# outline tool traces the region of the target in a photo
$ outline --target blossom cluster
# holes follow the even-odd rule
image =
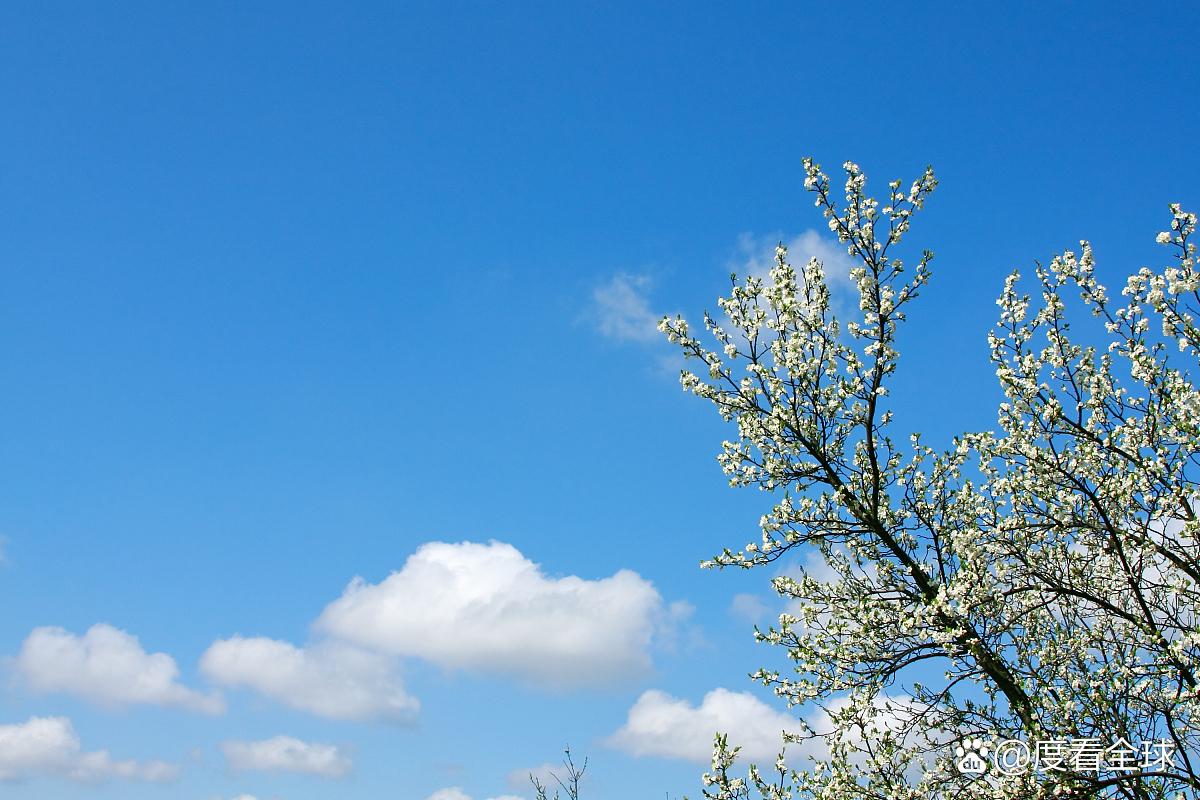
[[[659,330],[701,368],[682,371],[681,386],[711,404],[736,433],[723,443],[717,459],[733,487],[754,486],[774,496],[756,539],[703,562],[706,567],[752,569],[794,554],[815,554],[817,567],[780,574],[772,583],[789,604],[775,626],[755,632],[760,641],[783,649],[793,670],[762,669],[754,676],[791,706],[822,707],[834,724],[834,733],[805,731],[789,740],[821,739],[824,754],[805,769],[790,769],[780,757],[774,781],[752,768],[747,780],[729,776],[734,749],[720,739],[706,783],[708,798],[748,797],[751,787],[765,798],[1085,797],[1134,796],[1165,800],[1200,791],[1200,635],[1197,631],[1200,585],[1200,392],[1191,373],[1200,358],[1200,282],[1194,241],[1196,215],[1171,205],[1171,229],[1158,236],[1174,263],[1134,273],[1115,301],[1096,278],[1094,254],[1086,241],[1035,269],[1036,301],[1015,272],[1004,283],[989,352],[1002,392],[995,430],[963,433],[942,450],[926,445],[919,434],[896,437],[888,384],[899,363],[898,328],[930,277],[931,251],[903,262],[898,249],[937,182],[931,169],[909,184],[891,181],[885,202],[869,197],[860,166],[846,161],[840,198],[817,163],[805,159],[805,188],[852,259],[857,311],[844,321],[835,316],[823,265],[815,259],[794,267],[781,244],[768,277],[737,280],[698,333],[681,317],[663,319]],[[954,746],[987,730],[1009,739],[1096,740],[1114,731],[1124,741],[1169,739],[1183,758],[1152,773],[1105,780],[1078,768],[1047,775],[995,775],[963,796],[968,778],[954,768]],[[1097,323],[1080,337],[1071,328],[1077,316]],[[927,679],[933,663],[941,664],[941,681]]]

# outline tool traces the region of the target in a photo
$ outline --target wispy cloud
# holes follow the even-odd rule
[[[730,614],[744,621],[754,624],[766,617],[770,610],[770,606],[758,595],[747,593],[738,593],[732,599],[729,610]]]
[[[649,276],[624,273],[618,273],[604,283],[594,288],[592,295],[592,318],[601,335],[620,341],[651,342],[662,338],[656,327],[662,315],[652,311],[648,295],[652,282]]]
[[[766,280],[774,263],[776,247],[781,241],[788,249],[788,260],[799,270],[813,258],[821,262],[825,277],[835,301],[853,295],[854,286],[850,278],[850,270],[856,263],[840,243],[814,229],[809,229],[796,234],[777,233],[762,235],[744,233],[739,237],[727,267],[741,278],[751,275]],[[654,308],[650,297],[654,282],[649,275],[619,272],[593,288],[588,317],[603,336],[617,341],[648,343],[666,341],[656,327],[665,313]]]

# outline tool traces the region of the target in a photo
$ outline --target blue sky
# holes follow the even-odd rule
[[[697,794],[704,753],[630,730],[634,709],[678,725],[706,713],[770,727],[780,710],[745,674],[777,657],[753,645],[750,620],[775,612],[765,574],[701,573],[698,561],[752,539],[767,498],[728,490],[713,457],[726,432],[706,407],[678,391],[668,348],[645,331],[654,315],[712,309],[731,269],[746,269],[780,238],[823,253],[819,217],[803,194],[800,157],[859,161],[878,187],[933,163],[942,183],[908,240],[935,250],[934,279],[900,341],[905,360],[893,390],[899,426],[943,442],[956,430],[993,426],[995,393],[984,345],[1004,273],[1091,238],[1107,283],[1158,257],[1153,240],[1172,201],[1200,207],[1193,11],[1097,3],[1008,5],[754,4],[733,14],[686,4],[259,4],[5,4],[0,11],[0,425],[0,671],[0,787],[15,800],[92,798],[531,798],[522,774],[558,759],[563,744],[590,757],[588,800]]]

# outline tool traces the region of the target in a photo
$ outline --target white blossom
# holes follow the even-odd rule
[[[702,566],[756,568],[802,552],[816,554],[818,567],[772,581],[789,606],[776,625],[755,635],[786,652],[793,674],[764,669],[754,675],[790,706],[829,708],[836,729],[823,737],[828,755],[801,769],[779,761],[772,781],[752,767],[745,779],[731,775],[735,747],[719,736],[704,794],[709,798],[850,798],[942,798],[1137,797],[1163,800],[1200,790],[1200,636],[1196,632],[1200,590],[1200,388],[1194,383],[1200,284],[1193,237],[1197,215],[1171,205],[1171,231],[1156,238],[1173,249],[1173,265],[1134,272],[1115,303],[1096,278],[1093,250],[1086,241],[1035,269],[1031,295],[1015,272],[1003,283],[997,325],[987,339],[1002,394],[995,431],[963,433],[944,452],[926,446],[915,433],[893,439],[888,384],[898,365],[897,335],[907,309],[929,279],[929,250],[907,266],[894,252],[937,183],[930,169],[909,186],[893,180],[882,204],[866,194],[866,177],[856,163],[845,161],[844,202],[835,199],[829,178],[807,158],[804,184],[833,231],[858,263],[850,274],[858,295],[856,316],[837,320],[819,262],[795,269],[781,246],[768,281],[739,281],[719,304],[736,330],[712,329],[724,359],[690,334],[683,319],[664,320],[660,329],[689,357],[706,365],[706,379],[684,371],[683,388],[709,402],[737,430],[717,458],[732,486],[754,486],[776,494],[775,506],[760,520],[761,540],[715,556]],[[1118,735],[1146,739],[1172,736],[1193,759],[1160,775],[1113,781],[1080,771],[980,779],[960,774],[949,764],[953,747],[968,737],[1113,739]],[[876,723],[884,688],[907,696],[882,730]],[[925,663],[943,665],[941,685],[914,678]],[[1096,325],[1076,338],[1071,308]]]

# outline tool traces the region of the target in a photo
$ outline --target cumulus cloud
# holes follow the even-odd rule
[[[465,793],[460,787],[447,787],[434,792],[425,800],[471,800],[470,796]]]
[[[32,717],[25,723],[0,725],[0,781],[19,780],[35,776],[57,776],[80,782],[94,783],[114,778],[160,782],[173,780],[178,777],[179,767],[160,761],[139,762],[131,760],[114,761],[106,750],[84,752],[70,720],[64,717]]]
[[[286,642],[260,637],[247,638],[237,636],[215,642],[201,657],[200,668],[210,680],[227,686],[249,688],[293,708],[331,719],[411,721],[419,710],[419,702],[406,692],[397,675],[393,657],[337,642],[327,642],[301,648]]]
[[[651,282],[648,276],[619,273],[593,290],[593,315],[596,326],[604,336],[623,341],[638,341],[645,342],[656,341],[661,338],[656,326],[663,315],[652,312],[647,295]]]
[[[134,635],[103,623],[94,625],[81,637],[58,627],[38,627],[30,633],[13,663],[16,672],[30,689],[36,692],[60,692],[81,697],[101,705],[118,707],[139,704],[170,706],[214,715],[224,711],[224,701],[219,695],[202,693],[178,683],[179,671],[174,658],[164,653],[147,653]]]
[[[603,741],[604,745],[637,756],[655,756],[707,763],[711,757],[714,736],[717,732],[728,733],[730,745],[742,746],[741,757],[753,762],[772,762],[783,745],[782,732],[800,733],[802,727],[795,717],[772,708],[749,693],[740,693],[718,688],[706,694],[698,707],[658,690],[645,691],[631,709],[624,725]],[[804,723],[815,737],[787,747],[791,759],[802,755],[828,757],[825,737],[835,735],[854,749],[861,749],[867,738],[875,738],[883,732],[901,733],[909,729],[908,722],[924,708],[909,698],[879,695],[867,715],[864,727],[834,725],[833,717],[849,705],[847,697],[833,698],[824,708],[816,707],[804,718]]]
[[[235,771],[297,772],[335,778],[345,776],[352,767],[351,759],[343,754],[338,747],[330,744],[310,743],[288,736],[278,736],[261,741],[228,741],[221,743],[220,747],[230,768]]]
[[[472,800],[472,798],[459,787],[447,787],[434,792],[425,800]],[[488,800],[524,800],[524,798],[511,795],[503,795],[498,797],[488,798]]]
[[[495,671],[562,686],[609,681],[645,672],[650,666],[649,646],[655,633],[670,617],[653,585],[632,571],[622,570],[607,578],[592,581],[575,576],[552,578],[510,545],[494,541],[488,544],[435,542],[422,545],[399,570],[376,585],[355,578],[339,599],[327,606],[315,626],[322,633],[380,651],[421,658],[446,667]]]
[[[728,733],[730,742],[742,746],[742,755],[752,761],[772,761],[782,746],[782,731],[800,732],[795,718],[772,708],[751,694],[719,688],[706,694],[698,707],[658,690],[649,690],[643,693],[630,710],[625,724],[605,740],[605,745],[636,756],[658,756],[707,763],[711,757],[714,735],[718,732]]]

